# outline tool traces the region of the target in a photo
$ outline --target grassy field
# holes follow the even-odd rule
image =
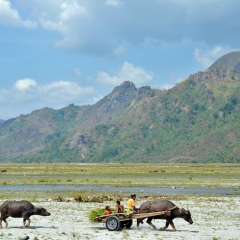
[[[122,164],[110,163],[108,164],[0,164],[0,185],[52,185],[50,184],[69,185],[96,186],[136,187],[170,187],[174,186],[178,187],[199,188],[228,188],[240,190],[240,164],[165,164]],[[31,194],[32,197],[40,195],[37,191],[26,192],[25,194]],[[2,195],[6,196],[17,193],[15,190],[14,193],[1,191]],[[56,196],[59,193],[52,191],[47,194]],[[72,195],[74,194],[64,190],[64,194]],[[23,191],[19,191],[18,196],[24,195]]]

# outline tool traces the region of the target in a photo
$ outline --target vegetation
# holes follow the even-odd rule
[[[240,140],[239,124],[240,114],[240,73],[229,69],[210,68],[204,72],[198,72],[169,90],[163,90],[153,89],[148,86],[137,89],[133,83],[125,82],[116,88],[107,96],[92,106],[83,106],[79,107],[72,104],[60,110],[55,110],[46,108],[0,123],[0,162],[29,163],[90,163],[107,162],[126,163],[135,162],[152,163],[240,163],[240,150],[239,146]]]
[[[1,194],[1,199],[14,199],[18,200],[25,199],[33,201],[37,201],[43,199],[63,197],[67,198],[71,197],[76,199],[80,196],[99,196],[101,193],[104,196],[109,196],[110,192],[98,192],[90,190],[79,190],[75,189],[71,190],[62,188],[61,190],[41,190],[40,185],[83,186],[106,186],[115,187],[116,191],[112,195],[121,194],[116,190],[120,187],[163,187],[172,188],[173,186],[177,188],[227,188],[234,189],[237,195],[240,189],[240,177],[239,164],[123,164],[119,163],[105,164],[71,164],[0,164],[1,171],[6,169],[6,172],[1,172],[1,183],[2,187]],[[23,185],[37,185],[36,190],[24,190]],[[4,187],[17,186],[14,190],[4,190]],[[186,197],[186,195],[177,195],[178,198]],[[139,192],[138,196],[147,194]],[[163,191],[162,196],[166,195]],[[121,193],[122,197],[125,194]]]
[[[97,222],[96,219],[96,218],[101,216],[104,215],[105,209],[106,208],[95,208],[97,209],[92,209],[88,211],[88,220],[93,223]],[[110,209],[113,211],[116,209]]]
[[[198,187],[220,188],[224,188],[239,189],[239,183],[240,173],[238,164],[153,164],[122,164],[110,163],[106,164],[1,164],[0,167],[7,171],[1,174],[1,185],[52,185],[50,184],[58,185],[103,186],[128,187],[153,187],[157,186],[166,187],[170,187],[174,186],[179,187],[185,187],[189,188]]]

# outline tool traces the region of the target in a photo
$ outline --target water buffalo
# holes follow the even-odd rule
[[[0,207],[1,216],[0,219],[0,228],[2,228],[2,221],[4,221],[6,225],[6,229],[8,226],[8,224],[6,220],[8,217],[19,218],[23,218],[23,228],[25,228],[30,225],[30,216],[33,215],[50,216],[50,214],[47,210],[42,207],[36,207],[29,202],[24,200],[20,201],[5,201]],[[28,224],[26,226],[26,220],[28,220]]]
[[[178,208],[175,204],[170,201],[166,200],[155,200],[153,201],[148,201],[143,203],[140,207],[140,213],[149,213],[161,211],[165,211],[169,210],[169,212],[163,215],[156,216],[152,217],[148,217],[147,222],[150,225],[154,228],[156,228],[154,224],[151,223],[152,219],[166,219],[166,223],[165,227],[161,228],[160,229],[160,230],[164,230],[168,228],[169,224],[171,225],[174,231],[176,231],[173,221],[174,218],[183,218],[183,219],[191,224],[193,223],[193,220],[192,220],[190,211],[188,210]],[[141,222],[141,224],[143,219],[138,219],[137,222],[137,227],[139,227],[139,223]]]

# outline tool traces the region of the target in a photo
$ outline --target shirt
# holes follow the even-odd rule
[[[110,210],[106,210],[104,213],[104,215],[110,215],[111,213],[111,211]]]
[[[129,199],[128,202],[127,206],[129,207],[127,208],[133,209],[133,206],[135,206],[135,202],[134,199]]]

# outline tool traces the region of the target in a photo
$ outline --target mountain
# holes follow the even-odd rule
[[[230,53],[229,53],[225,55],[220,58],[215,62],[211,65],[209,69],[217,68],[226,70],[230,70],[238,72],[240,72],[240,51],[235,51]]]
[[[114,88],[112,92],[93,105],[77,106],[71,104],[59,110],[45,108],[0,123],[0,156],[1,162],[163,162],[188,162],[192,163],[231,162],[240,162],[240,150],[239,145],[240,139],[239,124],[240,114],[240,72],[238,72],[239,52],[232,52],[219,59],[209,68],[205,71],[191,75],[186,79],[171,89],[167,90],[153,89],[149,86],[138,88],[132,82],[126,81]]]

